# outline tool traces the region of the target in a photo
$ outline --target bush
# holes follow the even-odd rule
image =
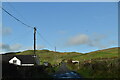
[[[119,63],[117,59],[113,59],[115,60],[100,61],[96,60],[97,61],[92,61],[92,62],[88,64],[83,64],[85,63],[81,64],[80,65],[80,69],[78,71],[80,74],[86,78],[118,78],[118,74],[120,74],[120,72],[117,71],[120,70],[118,67],[118,66],[120,63],[120,61]]]

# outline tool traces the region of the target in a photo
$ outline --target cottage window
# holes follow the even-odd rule
[[[13,60],[13,63],[16,64],[17,62],[17,60]]]

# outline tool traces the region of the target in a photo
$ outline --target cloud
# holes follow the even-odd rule
[[[2,43],[0,43],[0,50],[1,52],[0,53],[3,53],[11,51],[16,51],[21,50],[21,51],[26,49],[29,50],[33,50],[33,46],[29,47],[25,47],[20,44],[16,44],[10,45]],[[45,46],[40,46],[39,44],[36,48],[39,50],[45,48]],[[24,49],[23,50],[23,48],[24,48]]]
[[[7,45],[9,44],[0,43],[0,49],[1,49],[5,51],[15,51],[21,49],[22,46],[19,44]]]
[[[96,34],[92,36],[91,36],[84,34],[78,34],[74,36],[72,36],[72,37],[68,39],[66,43],[67,43],[67,46],[72,46],[83,45],[92,46],[90,47],[104,48],[108,46],[108,45],[102,43],[101,41],[105,39],[107,36],[103,34]]]
[[[15,44],[10,46],[10,50],[14,50],[12,51],[17,50],[18,50],[22,48],[22,45],[20,44]]]
[[[10,46],[6,44],[0,43],[0,49],[2,49],[8,51],[10,50]]]
[[[89,38],[88,35],[84,34],[80,34],[75,36],[74,36],[69,39],[67,45],[72,46],[76,45],[87,44],[89,42]]]
[[[0,28],[0,32],[2,32],[2,36],[10,35],[12,33],[12,29],[9,27],[2,27],[2,31]]]
[[[90,40],[88,44],[88,45],[93,47],[104,48],[108,46],[106,44],[102,44],[102,42],[101,41],[105,39],[107,36],[103,34],[95,34],[91,37],[90,37],[89,41]]]

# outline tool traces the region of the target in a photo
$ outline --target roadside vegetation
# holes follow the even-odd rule
[[[110,48],[108,49],[100,50],[88,53],[82,54],[83,53],[71,52],[57,52],[46,50],[36,50],[36,53],[40,61],[40,64],[44,64],[42,63],[47,62],[51,64],[51,66],[44,69],[44,71],[49,73],[50,75],[57,71],[58,67],[59,69],[59,64],[63,61],[67,62],[67,65],[70,70],[75,71],[80,74],[83,78],[116,78],[120,77],[117,75],[120,74],[120,69],[117,67],[120,66],[120,58],[118,56],[118,51],[120,48]],[[26,51],[20,52],[18,53],[14,53],[17,55],[32,55],[34,54],[33,50],[28,50]],[[74,64],[73,65],[72,60],[75,60],[80,61],[80,64]]]
[[[57,52],[46,50],[36,50],[36,54],[39,58],[41,64],[44,62],[48,62],[52,64],[52,65],[57,64],[58,64],[63,60],[67,60],[72,59],[73,60],[77,60],[81,62],[85,62],[83,61],[88,60],[95,59],[93,60],[101,59],[99,58],[106,60],[104,59],[109,59],[113,58],[113,59],[118,57],[118,48],[116,47],[117,48],[112,48],[101,50],[96,51],[88,53],[84,53],[84,54],[76,52]],[[25,51],[21,52],[15,54],[17,55],[33,55],[34,53],[34,51],[32,50],[26,50],[28,51]]]
[[[87,78],[120,78],[119,76],[120,72],[119,73],[120,69],[119,70],[120,62],[120,58],[114,58],[116,59],[102,60],[92,60],[90,63],[88,62],[77,64],[69,63],[67,64],[69,69],[73,71],[75,71],[79,73],[82,77]]]

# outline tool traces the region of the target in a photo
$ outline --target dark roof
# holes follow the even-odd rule
[[[19,59],[20,60],[22,64],[31,64],[36,63],[34,55],[2,55],[2,61],[9,62],[9,60],[10,60],[15,57]]]

